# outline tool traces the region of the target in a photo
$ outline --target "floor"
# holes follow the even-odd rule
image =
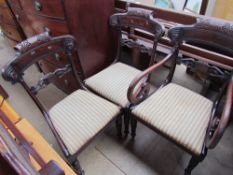
[[[79,159],[87,175],[172,175],[181,175],[190,157],[190,156],[176,146],[139,123],[135,140],[132,140],[129,136],[127,139],[121,140],[117,139],[114,125],[109,127],[103,134],[96,139],[80,154]],[[19,84],[13,85],[4,81],[0,76],[0,83],[7,91],[10,95],[9,102],[18,113],[23,117],[28,119],[34,126],[47,140],[56,151],[62,156],[61,152],[41,113],[24,90]],[[204,162],[199,165],[193,172],[194,175],[233,175],[233,139],[232,135],[233,131],[233,125],[231,123],[218,146],[214,150],[210,150],[208,155]],[[50,86],[40,94],[40,97],[45,103],[48,108],[66,96],[66,95],[53,86]],[[181,66],[176,70],[174,81],[179,83],[196,91],[200,91],[200,85],[185,73],[185,69]],[[14,57],[14,51],[9,47],[7,42],[0,38],[0,69],[10,60]],[[27,81],[33,82],[41,76],[37,71],[35,66],[26,73]],[[159,83],[164,72],[162,69],[157,75],[155,81]]]

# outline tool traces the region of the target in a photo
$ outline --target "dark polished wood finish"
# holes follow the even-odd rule
[[[70,154],[67,149],[63,141],[55,129],[50,118],[48,113],[43,105],[39,100],[36,95],[38,91],[44,88],[51,83],[57,79],[63,78],[66,74],[71,73],[74,79],[76,79],[76,84],[79,84],[79,79],[78,75],[83,73],[76,71],[76,65],[74,65],[74,55],[76,52],[76,41],[74,37],[68,35],[64,36],[61,36],[53,38],[49,36],[48,31],[39,35],[37,35],[26,40],[17,45],[16,45],[15,49],[17,53],[15,57],[9,64],[4,67],[2,71],[2,75],[4,79],[13,83],[21,83],[22,85],[41,111],[57,140],[64,154],[70,162],[70,164],[74,164],[77,161],[75,156]],[[52,57],[50,56],[58,53],[61,53],[66,56],[67,64],[62,67],[64,68],[59,68],[54,71],[47,74],[41,79],[39,80],[37,84],[31,87],[24,81],[24,71],[37,62],[43,60],[47,57]],[[79,168],[81,175],[82,170]],[[78,69],[81,70],[81,68]]]
[[[207,131],[208,131],[206,138],[206,146],[211,149],[216,147],[216,146],[222,137],[225,130],[226,129],[229,122],[230,121],[233,114],[232,111],[233,113],[232,107],[233,109],[233,77],[232,75],[230,82],[226,82],[224,87],[221,90],[219,95],[216,99],[214,104],[214,108],[209,126]],[[225,94],[224,93],[227,89],[226,100],[223,112],[221,116],[219,116],[217,115],[217,111],[219,107],[220,102]]]
[[[137,94],[133,93],[135,88],[141,80],[147,77],[153,72],[157,70],[160,66],[164,65],[169,59],[175,60],[172,65],[168,77],[160,88],[161,88],[172,80],[173,74],[176,66],[176,62],[188,61],[178,57],[178,52],[180,47],[183,42],[193,41],[197,44],[204,44],[208,46],[215,47],[223,51],[231,54],[233,53],[232,42],[233,31],[230,24],[221,21],[201,20],[195,24],[190,26],[187,25],[179,26],[172,28],[167,32],[173,46],[174,44],[172,53],[157,63],[147,69],[135,78],[132,82],[128,90],[128,99],[132,104],[136,104],[142,101]],[[226,73],[222,76],[223,82],[225,82],[219,92],[219,94],[215,100],[212,110],[212,116],[210,117],[209,124],[205,138],[201,155],[195,155],[191,152],[186,149],[185,146],[181,145],[168,137],[155,128],[147,122],[143,120],[138,118],[137,116],[131,115],[132,122],[132,136],[135,137],[136,123],[136,119],[140,121],[155,131],[162,135],[176,144],[191,154],[192,156],[187,168],[185,170],[185,174],[191,174],[191,171],[197,166],[199,162],[203,161],[206,156],[208,149],[213,149],[217,144],[220,140],[230,120],[232,113],[233,101],[232,103],[233,95],[233,80],[232,71],[224,72]],[[218,110],[220,101],[226,92],[226,99],[225,104],[222,115],[219,117],[216,112]],[[206,66],[211,68],[212,65],[205,64]],[[209,70],[206,72],[210,72]]]
[[[0,169],[1,175],[4,175],[15,174],[13,175],[17,174],[17,173],[7,161],[0,155],[0,166],[1,164]]]
[[[80,61],[84,69],[85,77],[88,77],[98,72],[109,65],[113,60],[116,53],[116,48],[117,44],[116,37],[116,31],[109,26],[109,17],[116,11],[126,12],[126,1],[102,0],[94,1],[88,0],[84,1],[66,0],[57,0],[51,1],[40,0],[36,1],[22,0],[7,0],[8,3],[14,15],[14,18],[22,28],[27,38],[45,31],[49,31],[52,36],[56,36],[64,34],[71,34],[75,36],[78,42],[78,49],[80,56]],[[145,6],[138,4],[131,3],[130,6],[137,7],[141,7],[148,10],[152,10],[158,19],[168,28],[169,28],[178,24],[194,24],[201,15],[196,15],[177,12]],[[230,70],[233,65],[232,58],[219,54],[185,43],[180,48],[180,52],[185,55],[206,61],[206,60],[210,63],[218,63],[219,66]],[[64,77],[62,81],[55,83],[59,88],[68,93],[72,92],[75,88],[74,84],[75,80],[69,77]],[[39,63],[41,70],[46,73],[50,70],[65,64],[58,59],[57,63],[53,62],[52,66],[50,61],[44,60]],[[153,42],[154,37],[149,34],[136,30],[134,31],[135,37],[139,37],[147,42]],[[20,37],[17,35],[13,35],[18,28],[13,28],[5,35],[12,40],[16,41]],[[160,46],[171,48],[169,41],[165,36],[159,42]],[[133,49],[133,53],[136,58],[139,54],[139,48],[135,46]],[[137,60],[133,60],[134,64],[143,64]],[[207,0],[204,1],[203,10],[206,4]],[[9,29],[8,25],[4,26]]]
[[[6,5],[6,3],[4,6],[4,4],[0,6],[0,18],[1,22],[7,24],[11,25],[15,25],[15,23],[12,15],[10,10],[9,9]]]
[[[206,13],[209,1],[210,0],[202,0],[202,4],[200,9],[200,13],[201,15],[205,15]]]
[[[70,35],[65,35],[57,37],[50,37],[47,31],[39,35],[30,38],[22,42],[15,47],[16,53],[17,51],[15,58],[2,69],[2,75],[4,79],[13,83],[20,83],[24,88],[36,104],[42,113],[58,142],[64,154],[68,161],[77,171],[81,175],[85,174],[84,173],[81,167],[77,158],[78,154],[98,135],[112,122],[116,120],[122,116],[120,115],[116,116],[97,133],[91,138],[75,153],[71,155],[68,150],[65,144],[56,130],[45,107],[41,102],[37,96],[37,93],[42,89],[47,87],[51,83],[62,78],[67,75],[72,75],[76,85],[80,84],[80,89],[87,90],[83,83],[81,78],[83,74],[82,67],[77,67],[77,65],[81,65],[76,58],[76,41],[74,37]],[[66,60],[67,64],[60,68],[48,73],[41,78],[35,85],[28,85],[26,81],[24,81],[24,71],[37,62],[44,60],[47,58],[51,58],[51,55],[55,55],[58,53],[63,55]],[[52,57],[55,59],[57,57]]]
[[[128,89],[127,96],[131,104],[137,104],[144,100],[147,96],[143,95],[144,93],[148,94],[150,89],[148,87],[149,84],[144,82],[142,84],[142,80],[145,78],[149,77],[151,73],[158,69],[158,68],[162,66],[167,62],[171,60],[173,60],[172,63],[171,70],[168,75],[166,80],[165,80],[163,85],[161,87],[171,82],[175,70],[176,64],[176,60],[175,60],[178,55],[178,48],[177,46],[174,50],[159,62],[151,66],[136,77],[135,78],[131,83]],[[135,91],[136,86],[140,83],[139,90]]]
[[[8,41],[9,41],[12,46],[13,46],[19,42],[25,39],[25,36],[19,25],[16,20],[14,15],[9,7],[6,0],[1,0],[0,3],[0,25],[2,29],[3,33]]]
[[[35,14],[41,16],[48,17],[56,19],[65,19],[65,14],[63,8],[62,0],[54,0],[50,1],[46,0],[32,0],[34,1],[26,0],[20,0],[20,6],[24,9],[27,14]]]
[[[200,15],[189,14],[187,13],[182,13],[170,10],[161,9],[153,7],[150,7],[139,4],[134,3],[130,3],[130,6],[137,7],[141,7],[146,9],[153,10],[156,15],[156,16],[168,29],[177,25],[178,24],[182,24],[191,25],[197,22],[198,19],[209,19],[214,21],[214,20],[218,21],[218,19],[216,18],[211,18]],[[225,69],[232,70],[233,64],[233,58],[230,57],[226,55],[218,53],[199,47],[190,44],[184,43],[182,43],[180,47],[180,53],[181,53],[186,56],[197,59],[217,65]],[[139,31],[135,32],[135,37],[137,37],[143,40],[143,41],[151,43],[153,40],[153,36],[150,35],[146,33],[140,32],[142,31]],[[117,11],[119,11],[124,12],[126,8],[126,3],[125,1],[117,0],[119,1],[115,1],[116,12]],[[163,37],[158,44],[159,45],[163,47],[168,48],[170,49],[172,46],[167,37]],[[225,21],[228,25],[232,25],[230,21]],[[224,22],[223,19],[222,22]]]
[[[213,47],[231,55],[233,55],[233,50],[231,46],[233,43],[233,23],[231,23],[220,20],[214,19],[216,20],[205,18],[207,19],[199,19],[195,24],[188,26],[178,26],[173,28],[168,31],[168,35],[171,40],[171,44],[177,43],[190,42],[198,44],[206,45],[210,45]]]
[[[55,0],[51,1],[43,0],[8,0],[8,3],[17,21],[22,28],[26,36],[29,37],[45,32],[49,32],[51,36],[57,36],[67,34],[71,34],[75,36],[78,42],[78,49],[80,60],[85,72],[85,76],[88,77],[103,69],[111,63],[116,53],[116,39],[115,41],[116,32],[109,25],[109,18],[114,12],[114,0],[100,0],[96,1],[86,0],[85,1],[79,0]],[[62,56],[58,54],[56,62],[50,60],[54,60],[52,57],[41,61],[38,64],[41,70],[45,73],[65,65],[65,63],[61,60]],[[75,80],[69,74],[61,80],[55,82],[55,85],[66,93],[70,93],[80,87],[75,84]]]
[[[64,1],[64,5],[67,17],[68,25],[70,29],[72,34],[77,38],[78,46],[78,51],[80,60],[86,77],[88,77],[96,73],[104,68],[110,64],[114,59],[115,54],[116,50],[116,45],[115,34],[114,29],[110,27],[109,22],[109,18],[114,12],[114,0],[95,0],[97,1],[89,0],[81,1],[73,0],[67,0],[69,1]]]

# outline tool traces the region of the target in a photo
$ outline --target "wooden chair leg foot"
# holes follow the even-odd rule
[[[189,171],[185,169],[184,175],[191,175],[191,172],[187,172]]]
[[[136,134],[137,120],[135,119],[131,119],[131,135],[133,139],[135,138]]]
[[[122,134],[121,133],[117,133],[117,136],[120,140],[122,138]]]
[[[185,170],[185,175],[190,175],[192,171],[200,162],[204,160],[207,154],[207,148],[205,148],[203,153],[198,157],[192,156],[191,160],[190,160],[188,165],[186,169]]]
[[[72,164],[72,165],[76,170],[79,175],[85,175],[85,172],[82,168],[79,162],[80,161],[76,159]]]
[[[126,113],[125,111],[124,118],[124,124],[125,128],[124,133],[126,137],[128,136],[129,132],[129,126],[130,118],[127,111]]]
[[[132,134],[131,132],[131,138],[134,139],[135,139],[136,135],[137,134]]]
[[[117,116],[116,122],[117,134],[118,138],[122,138],[122,118],[120,115],[118,118]]]

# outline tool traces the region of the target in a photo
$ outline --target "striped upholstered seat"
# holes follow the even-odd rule
[[[140,71],[139,70],[135,68],[119,62],[108,67],[102,71],[89,78],[85,81],[86,85],[99,94],[110,100],[115,103],[120,105],[122,107],[126,107],[128,103],[127,95],[127,91],[129,86],[131,82]]]
[[[105,127],[110,122],[111,122],[114,117],[118,115],[120,111],[119,107],[91,93],[89,93],[83,90],[78,90],[73,93],[57,104],[53,107],[51,109],[49,112],[52,122],[56,130],[65,144],[68,150],[71,155],[80,149],[85,144]]]
[[[147,99],[137,106],[132,112],[136,117],[150,125],[174,141],[183,146],[195,154],[200,155],[202,149],[207,128],[211,113],[213,103],[209,100],[202,96],[176,84],[171,83],[156,92]]]

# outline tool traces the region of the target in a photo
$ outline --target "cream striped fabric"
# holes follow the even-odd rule
[[[144,121],[145,121],[172,139],[185,147],[195,154],[200,154],[202,149],[207,128],[211,113],[213,103],[209,100],[204,97],[176,84],[170,83],[168,85],[154,93],[154,94],[133,109],[132,113]]]
[[[68,149],[71,155],[73,154],[81,148],[90,139],[102,129],[120,112],[120,108],[117,106],[91,93],[82,90],[78,90],[73,93],[57,104],[53,107],[51,109],[49,112],[52,122]]]
[[[112,65],[100,72],[93,76],[89,78],[85,81],[86,85],[92,89],[99,94],[114,102],[122,107],[126,107],[127,103],[128,105],[127,92],[128,88],[131,82],[140,71],[135,68],[122,63],[117,63]]]

